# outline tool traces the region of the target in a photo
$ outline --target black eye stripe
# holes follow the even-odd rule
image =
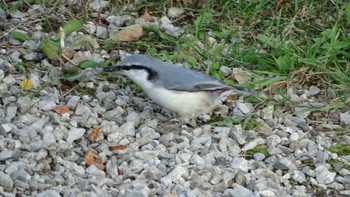
[[[146,79],[150,80],[154,79],[158,74],[155,70],[151,69],[151,68],[140,65],[130,65],[126,66],[124,65],[122,65],[117,67],[120,67],[120,70],[129,70],[133,69],[140,70],[146,70],[149,74],[148,78]]]

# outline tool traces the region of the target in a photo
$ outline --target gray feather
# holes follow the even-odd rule
[[[153,70],[158,73],[157,77],[151,79],[153,83],[159,86],[164,87],[171,90],[180,91],[188,91],[192,92],[201,91],[207,91],[222,90],[235,89],[234,87],[226,85],[219,81],[211,77],[200,72],[196,71],[173,64],[161,61],[157,59],[147,55],[131,55],[124,58],[120,63],[121,66],[133,66],[137,65],[144,66],[148,68]]]

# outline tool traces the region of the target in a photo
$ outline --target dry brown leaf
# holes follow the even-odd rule
[[[32,89],[33,87],[33,85],[31,81],[32,80],[27,79],[23,80],[20,84],[20,88],[23,90],[27,91]]]
[[[275,11],[279,11],[289,0],[281,0],[276,4],[275,9]]]
[[[109,150],[112,151],[119,150],[123,150],[127,147],[124,145],[120,145],[116,146],[109,146]]]
[[[111,39],[115,40],[116,41],[130,41],[137,40],[142,36],[143,30],[142,26],[138,24],[134,24],[136,25],[133,25],[126,27],[119,31],[114,33],[111,35]]]
[[[69,109],[67,105],[60,105],[62,106],[57,106],[52,109],[52,110],[61,115],[63,115],[63,114],[68,112],[69,110]]]
[[[140,18],[142,18],[145,22],[149,22],[152,21],[152,16],[150,16],[150,14],[148,12],[148,8],[146,7],[144,11],[144,12],[143,16],[142,14]]]
[[[241,84],[242,83],[246,83],[250,81],[251,80],[251,76],[250,78],[249,73],[239,68],[232,68],[232,75],[235,80],[239,83]]]
[[[88,150],[85,155],[85,162],[87,165],[91,165],[95,163],[95,159],[94,156],[95,158],[95,153],[93,151],[89,150]]]
[[[100,131],[100,127],[96,127],[98,128],[94,128],[90,135],[90,140],[95,140],[97,137]]]
[[[105,169],[105,165],[101,162],[101,158],[99,158],[99,156],[95,154],[92,150],[88,150],[85,155],[85,162],[88,166],[93,165],[94,165],[101,170],[104,170]]]

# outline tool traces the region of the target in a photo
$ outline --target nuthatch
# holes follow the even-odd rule
[[[250,94],[245,91],[239,90],[232,86],[226,85],[219,81],[205,74],[193,70],[169,63],[161,61],[153,57],[146,55],[131,55],[126,57],[120,62],[118,66],[113,66],[105,67],[103,71],[120,71],[127,76],[142,88],[145,93],[157,104],[175,113],[182,118],[194,118],[202,114],[210,112],[216,107],[221,104],[226,97],[231,94]]]

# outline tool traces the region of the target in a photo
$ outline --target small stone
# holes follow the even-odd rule
[[[140,121],[140,115],[137,113],[133,111],[131,111],[130,113],[129,111],[127,118],[126,116],[126,121],[129,122],[133,122],[135,127],[138,127],[140,123],[141,119]]]
[[[277,197],[275,193],[273,191],[269,190],[261,190],[263,191],[259,191],[260,196],[263,197]]]
[[[76,115],[80,115],[84,116],[82,115],[87,115],[91,113],[91,109],[86,105],[82,104],[84,103],[79,103],[76,108],[75,113]]]
[[[105,39],[108,37],[108,32],[106,27],[102,26],[97,26],[96,29],[96,36],[100,38]]]
[[[30,61],[37,60],[39,59],[39,53],[35,52],[29,52],[31,53],[26,53],[23,57],[23,59]]]
[[[292,132],[289,137],[289,140],[293,142],[294,141],[298,141],[300,138],[299,134],[294,132]]]
[[[247,114],[251,112],[251,110],[246,103],[241,103],[241,102],[237,104],[237,107],[242,113]]]
[[[330,172],[325,165],[319,165],[321,166],[317,166],[315,170],[316,174],[316,179],[319,184],[324,184],[326,185],[332,183],[335,179],[336,173],[334,172]]]
[[[149,127],[143,127],[139,130],[141,131],[139,132],[141,136],[145,137],[149,137],[151,139],[158,139],[160,136],[160,134],[156,132],[153,128]]]
[[[84,30],[88,32],[90,34],[94,34],[96,30],[96,25],[95,25],[91,22],[86,22],[88,23],[84,24]]]
[[[89,4],[89,8],[90,8],[95,11],[102,11],[102,9],[107,7],[109,4],[109,2],[107,1],[99,0],[95,0],[97,1],[93,1]]]
[[[120,129],[123,133],[124,135],[129,136],[135,136],[135,127],[133,122],[127,122],[123,124],[120,128]]]
[[[193,164],[198,167],[199,166],[204,166],[206,163],[204,159],[197,154],[193,154],[190,160],[190,163]]]
[[[101,170],[94,165],[90,165],[86,170],[86,173],[89,174],[96,176],[100,176],[101,177],[105,175],[105,172]]]
[[[295,107],[294,110],[297,117],[305,119],[306,118],[310,115],[311,111],[304,107]]]
[[[264,160],[265,159],[265,155],[262,153],[255,153],[253,156],[255,160],[260,161]]]
[[[230,76],[228,75],[232,74],[232,69],[229,67],[225,66],[221,66],[219,70],[221,72],[225,75],[223,76]]]
[[[188,173],[187,169],[181,166],[176,166],[166,177],[162,178],[162,182],[166,185],[168,185],[172,183],[172,182],[175,183],[179,184],[183,181],[181,181],[183,175],[187,173]]]
[[[167,16],[170,18],[176,18],[183,14],[185,10],[182,8],[174,7],[170,7],[168,10],[168,12]]]
[[[5,83],[0,83],[0,96],[3,97],[8,96],[9,95],[8,88],[7,84]]]
[[[55,107],[56,105],[55,99],[51,98],[53,97],[46,96],[48,97],[41,98],[41,100],[39,101],[37,105],[39,109],[44,111],[48,111]]]
[[[274,166],[276,169],[283,170],[289,170],[289,169],[292,164],[293,163],[289,160],[285,158],[281,158],[283,159],[279,159],[275,161]]]
[[[117,159],[114,155],[110,160],[109,159],[106,165],[106,171],[107,175],[113,178],[113,179],[117,177],[118,177],[119,174],[118,169],[118,164]]]
[[[346,125],[350,125],[350,115],[348,110],[347,112],[343,113],[340,114],[340,119],[341,123],[345,124]]]
[[[74,96],[70,97],[70,98],[68,102],[67,101],[67,106],[70,108],[68,109],[75,110],[80,100],[80,97],[78,96]]]
[[[19,111],[22,113],[24,113],[28,111],[33,105],[33,103],[29,96],[24,96],[26,97],[20,97],[17,99],[17,103],[19,107]]]
[[[11,131],[13,128],[15,126],[9,123],[5,123],[7,124],[3,124],[1,125],[5,132],[7,133]]]
[[[350,196],[350,190],[343,190],[338,192],[340,193],[338,194],[346,196]]]
[[[40,150],[43,146],[43,142],[40,140],[41,141],[37,140],[39,141],[35,141],[31,143],[30,142],[31,151],[35,152]]]
[[[234,125],[232,129],[232,131],[233,139],[236,140],[237,143],[241,145],[245,144],[246,142],[246,140],[243,134],[242,135],[243,130],[241,125]]]
[[[37,43],[33,40],[28,40],[24,42],[23,45],[23,46],[28,48],[32,50],[37,50],[37,49],[39,45],[38,43]]]
[[[310,86],[309,89],[309,94],[312,96],[316,95],[320,93],[320,89],[318,87],[314,86]]]
[[[7,84],[8,85],[12,85],[16,83],[16,79],[11,75],[9,75],[3,78],[3,82]]]
[[[172,141],[174,141],[175,138],[173,137],[175,136],[173,132],[168,132],[170,133],[166,133],[161,136],[158,141],[162,144],[167,147],[170,146]]]
[[[254,194],[254,192],[240,185],[235,183],[232,187],[234,188],[232,189],[225,189],[224,194],[224,196],[239,197],[251,197],[258,196]]]
[[[0,69],[0,81],[2,81],[5,75],[4,70]],[[1,66],[1,62],[0,64]]]
[[[7,107],[6,112],[6,119],[7,117],[10,121],[11,120],[16,116],[17,108],[15,105],[11,105]]]
[[[4,173],[0,171],[0,184],[2,188],[3,186],[4,190],[8,191],[12,191],[13,186],[13,182],[10,176],[10,175]]]
[[[55,144],[56,144],[56,140],[54,135],[52,134],[54,133],[45,133],[43,136],[43,142],[44,142],[46,146],[51,146]]]
[[[268,106],[264,108],[261,112],[261,118],[267,120],[273,119],[274,107],[275,106]]]
[[[293,177],[293,180],[297,181],[299,183],[304,183],[302,182],[306,181],[304,173],[303,173],[300,171],[294,171],[294,173],[292,177]]]
[[[85,131],[85,129],[81,128],[74,128],[70,129],[68,136],[67,141],[68,142],[72,143],[74,141],[80,138],[84,135]]]
[[[264,143],[264,140],[261,138],[257,138],[249,142],[243,146],[242,151],[247,151],[256,147],[256,146]]]
[[[6,149],[2,151],[1,150],[0,157],[0,161],[4,161],[13,157],[14,152],[12,150],[8,150]]]
[[[109,24],[112,24],[116,26],[117,27],[121,27],[125,25],[130,19],[131,21],[131,17],[129,15],[117,16],[111,15],[107,17],[106,20]]]
[[[247,173],[249,168],[247,160],[246,160],[243,158],[234,158],[231,163],[231,167],[234,169],[238,169],[242,170],[242,171]]]
[[[54,197],[61,197],[61,195],[56,190],[48,189],[50,190],[46,190],[41,192],[36,195],[36,197],[49,197],[47,196]]]

